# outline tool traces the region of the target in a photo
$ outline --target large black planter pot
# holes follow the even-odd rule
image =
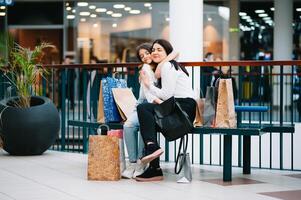
[[[50,147],[55,141],[58,135],[60,127],[60,121],[59,114],[56,108],[49,98],[37,96],[33,96],[31,99],[31,108],[18,108],[10,106],[13,99],[17,99],[17,97],[6,99],[0,101],[0,113],[2,112],[0,123],[0,132],[4,145],[4,150],[13,155],[40,155]]]

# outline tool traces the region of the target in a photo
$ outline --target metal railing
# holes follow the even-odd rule
[[[301,115],[298,111],[297,106],[301,106],[300,98],[301,92],[301,87],[298,89],[294,88],[296,83],[295,78],[301,77],[295,70],[298,66],[301,66],[301,61],[236,61],[214,62],[182,62],[181,64],[187,67],[191,77],[191,85],[200,96],[200,89],[205,90],[204,84],[211,84],[215,78],[221,76],[221,69],[226,66],[230,69],[227,76],[233,77],[236,103],[238,105],[264,105],[269,107],[269,111],[261,113],[238,113],[238,119],[244,122],[253,123],[267,123],[292,124],[300,121]],[[40,84],[34,87],[36,94],[47,96],[52,99],[59,110],[61,117],[61,131],[56,143],[52,148],[57,150],[87,153],[88,143],[88,134],[94,134],[96,130],[92,128],[82,128],[68,125],[68,120],[88,121],[95,122],[97,118],[97,111],[100,82],[102,78],[109,76],[113,76],[126,79],[128,86],[132,88],[135,96],[138,97],[139,88],[138,73],[138,69],[139,63],[124,63],[120,64],[96,64],[64,65],[44,65],[51,72],[47,76],[47,80],[41,79]],[[294,147],[295,141],[293,134],[287,135],[281,134],[269,133],[264,136],[260,136],[256,147],[259,153],[255,160],[259,160],[252,166],[262,168],[297,169],[301,169],[301,166],[295,167],[294,162],[298,149]],[[201,138],[197,135],[190,135],[190,151],[192,155],[192,162],[204,164],[222,165],[222,137],[212,135]],[[241,166],[241,156],[242,142],[239,136],[237,142],[234,161],[235,165]],[[13,95],[14,91],[7,92],[8,85],[5,80],[4,76],[1,76],[0,99],[8,95]],[[175,161],[177,142],[173,142],[169,144],[169,155],[165,155],[166,161]],[[288,154],[290,155],[290,163],[283,166],[284,152],[284,142],[291,144]],[[279,155],[279,164],[274,164],[273,158],[274,146],[276,136]],[[269,162],[266,161],[266,149],[263,153],[263,145],[268,145],[265,143],[269,143]],[[166,145],[164,138],[159,136],[160,143],[164,146]],[[212,70],[215,70],[215,76],[212,75]]]

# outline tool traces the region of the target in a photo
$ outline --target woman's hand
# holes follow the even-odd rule
[[[146,74],[145,71],[141,70],[140,73],[140,80],[145,86],[146,87],[149,89],[150,87],[150,82],[149,78]]]

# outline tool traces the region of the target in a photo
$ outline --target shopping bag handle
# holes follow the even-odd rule
[[[108,125],[106,124],[102,124],[98,126],[100,127],[97,128],[97,135],[107,135],[107,131],[106,133],[103,133],[101,128],[104,127],[107,129],[108,132],[110,129]]]

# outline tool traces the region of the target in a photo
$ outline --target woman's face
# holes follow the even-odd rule
[[[156,43],[153,46],[151,56],[152,56],[152,60],[156,63],[160,63],[162,61],[167,57],[167,54],[165,50],[160,44]]]
[[[139,51],[139,55],[142,62],[146,64],[150,64],[152,61],[151,55],[150,52],[145,49],[140,49]]]

